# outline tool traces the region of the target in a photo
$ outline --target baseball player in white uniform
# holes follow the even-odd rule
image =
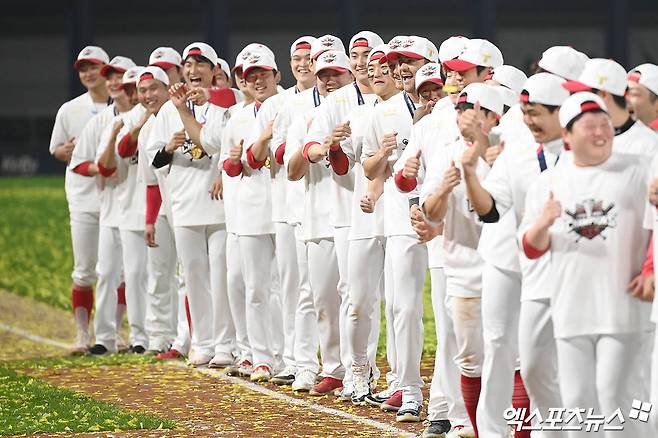
[[[200,126],[212,119],[225,119],[225,109],[206,102],[200,105],[198,98],[205,100],[205,94],[198,89],[211,87],[217,64],[217,54],[208,44],[196,42],[187,46],[183,53],[183,74],[190,90],[182,86],[174,88],[171,100],[163,105],[158,114],[149,142],[149,149],[157,151],[152,164],[155,168],[170,167],[167,183],[170,188],[172,210],[176,242],[186,284],[192,325],[192,351],[188,358],[192,365],[208,364],[218,367],[226,367],[234,362],[235,331],[228,303],[226,284],[226,238],[223,202],[213,197],[209,191],[219,174],[217,168],[219,155],[206,152],[200,144],[199,137]]]
[[[525,82],[521,96],[521,108],[528,128],[535,138],[535,142],[528,142],[523,135],[516,138],[510,135],[504,150],[497,159],[483,184],[483,189],[476,175],[466,171],[464,178],[471,204],[487,227],[491,223],[496,223],[502,218],[511,217],[512,221],[503,228],[502,234],[512,240],[501,242],[509,257],[517,258],[519,249],[514,240],[517,225],[521,220],[527,187],[544,171],[555,166],[564,147],[558,119],[558,108],[568,96],[562,86],[564,79],[552,74],[543,72],[533,76]],[[487,300],[487,313],[483,313],[483,322],[487,323],[485,343],[485,363],[491,365],[487,370],[487,379],[497,378],[503,382],[492,382],[487,400],[480,399],[488,408],[478,408],[479,427],[496,436],[502,436],[509,431],[503,413],[513,397],[515,408],[521,396],[517,388],[512,393],[513,381],[516,386],[523,385],[514,370],[519,350],[517,346],[519,319],[522,301],[541,301],[549,298],[546,291],[541,289],[521,288],[521,267],[527,287],[544,265],[541,261],[527,262],[519,266],[517,260],[517,269],[506,270],[488,262],[483,273],[483,306]],[[534,356],[542,359],[545,368],[555,361],[555,352],[552,348],[552,331],[548,333],[549,339],[534,338],[543,348],[531,354],[525,349],[521,355],[521,370],[527,357],[534,363]],[[533,405],[547,414],[550,407],[546,402],[560,406],[559,397],[550,397],[555,391],[548,389],[533,397]],[[540,318],[521,325],[532,332],[531,324],[538,326],[544,320]],[[482,251],[482,240],[479,249],[485,258],[492,254],[493,248],[487,248],[487,252]],[[527,319],[537,315],[531,312],[524,312]],[[504,258],[502,253],[493,252],[500,259]],[[529,429],[517,433],[529,435]],[[533,381],[530,386],[533,391],[537,387]],[[509,224],[512,228],[510,237],[507,228]],[[529,339],[524,332],[520,339]],[[494,296],[485,298],[485,293],[490,293]],[[484,418],[481,422],[480,413]]]
[[[90,343],[89,326],[93,304],[93,286],[96,280],[96,265],[98,250],[98,235],[99,207],[95,182],[93,178],[85,178],[88,168],[96,165],[90,160],[78,168],[77,174],[70,166],[66,170],[65,187],[69,210],[74,262],[74,269],[72,275],[72,308],[76,323],[77,331],[76,340],[73,351],[79,353],[86,352]],[[74,65],[87,92],[63,104],[58,111],[55,120],[49,148],[52,155],[59,160],[68,163],[71,159],[74,147],[84,127],[91,118],[107,107],[109,98],[104,79],[100,73],[101,67],[110,61],[108,55],[101,47],[87,46],[80,52]]]
[[[285,154],[288,158],[288,177],[293,180],[304,179],[305,186],[304,209],[300,232],[302,238],[306,243],[308,261],[309,279],[313,295],[319,332],[320,349],[323,365],[322,380],[308,392],[312,395],[323,395],[342,389],[345,370],[341,354],[340,331],[340,314],[341,296],[338,288],[339,276],[333,229],[330,222],[331,207],[327,200],[331,195],[331,171],[321,144],[315,140],[311,140],[314,127],[323,111],[333,104],[332,94],[349,85],[352,79],[348,57],[341,51],[332,50],[322,52],[315,62],[315,75],[330,96],[308,117],[312,122],[303,144],[286,145]],[[301,149],[291,149],[301,145]]]
[[[658,66],[650,63],[644,63],[632,69],[628,75],[628,85],[627,102],[635,118],[641,121],[648,126],[654,123],[658,120]]]
[[[88,351],[93,354],[102,354],[117,350],[117,333],[125,312],[125,293],[121,279],[121,256],[117,217],[119,213],[118,208],[111,205],[114,198],[114,187],[116,179],[108,178],[114,172],[100,165],[98,161],[100,153],[104,152],[109,145],[114,122],[121,122],[116,117],[123,113],[127,113],[134,105],[135,96],[130,96],[124,91],[122,81],[124,73],[136,65],[127,57],[117,56],[102,68],[101,73],[106,79],[106,85],[110,96],[115,102],[100,113],[87,124],[81,134],[76,148],[73,153],[69,167],[78,171],[86,166],[83,174],[90,177],[98,175],[94,180],[99,190],[100,209],[99,220],[99,235],[96,271],[98,276],[95,324],[96,344]],[[113,141],[111,147],[115,147]]]
[[[275,357],[274,345],[283,341],[283,329],[278,323],[272,331],[272,316],[270,312],[272,278],[277,276],[276,265],[272,263],[274,256],[274,225],[272,221],[272,179],[270,149],[269,141],[272,137],[272,122],[285,98],[283,94],[278,94],[277,85],[281,77],[273,55],[266,51],[253,51],[243,64],[243,76],[247,84],[247,88],[255,99],[252,110],[255,123],[246,134],[243,145],[242,170],[237,191],[237,206],[238,234],[246,292],[246,306],[247,328],[255,367],[251,377],[251,381],[268,381],[281,367],[279,361],[281,357]],[[278,308],[271,311],[281,313],[280,302],[277,302]]]
[[[413,124],[413,116],[419,100],[415,84],[415,74],[424,64],[438,61],[438,49],[426,38],[415,36],[398,36],[391,40],[386,58],[402,78],[404,90],[375,107],[364,141],[362,158],[365,175],[369,178],[384,178],[386,253],[387,260],[386,281],[392,281],[391,298],[386,305],[391,310],[388,324],[392,324],[395,332],[396,367],[397,373],[396,392],[381,407],[385,409],[398,410],[396,421],[419,421],[422,404],[420,365],[423,332],[422,315],[422,292],[427,264],[427,251],[425,243],[418,243],[416,234],[412,227],[409,215],[410,206],[414,204],[413,198],[418,195],[398,192],[393,178],[388,178],[392,173],[392,168],[408,144]]]
[[[643,197],[636,195],[645,191],[648,172],[646,158],[613,152],[614,127],[604,101],[594,93],[580,92],[565,100],[559,114],[564,140],[571,150],[560,165],[542,175],[530,189],[526,198],[525,213],[520,232],[524,252],[531,259],[547,253],[552,257],[549,269],[555,281],[550,285],[552,314],[557,345],[561,395],[565,408],[592,407],[607,418],[618,409],[625,409],[636,398],[643,400],[646,394],[637,394],[636,373],[629,372],[627,358],[642,358],[646,334],[653,329],[650,319],[650,304],[636,299],[627,292],[628,285],[642,267],[643,255],[649,236],[641,226],[645,205]],[[624,433],[630,436],[647,436],[641,421],[628,421],[623,424]],[[568,436],[589,436],[583,428],[579,428]],[[605,436],[613,436],[612,432],[604,432]]]
[[[244,88],[245,100],[231,107],[228,112],[230,118],[223,129],[214,127],[216,123],[221,125],[223,121],[216,119],[203,126],[200,133],[200,141],[204,148],[214,154],[220,154],[219,164],[222,175],[222,187],[227,235],[226,251],[227,255],[227,279],[229,302],[234,321],[236,334],[236,362],[226,370],[233,375],[237,374],[249,377],[253,371],[253,360],[247,330],[245,295],[245,285],[243,277],[239,243],[237,234],[237,190],[240,180],[234,176],[239,175],[240,170],[235,174],[227,172],[229,154],[240,163],[242,152],[242,143],[254,119],[252,106],[255,101],[246,88]],[[240,53],[235,60],[238,67],[234,69],[237,84],[244,83],[240,76],[242,72],[242,59]]]
[[[483,357],[481,309],[482,270],[484,262],[476,251],[480,233],[481,225],[476,219],[466,195],[466,186],[461,184],[461,171],[455,163],[466,162],[461,156],[469,157],[468,166],[482,178],[490,168],[483,158],[488,146],[485,141],[481,141],[495,125],[503,110],[503,103],[499,93],[491,86],[473,83],[464,88],[457,99],[458,123],[461,135],[457,141],[436,152],[427,168],[427,176],[421,192],[421,204],[429,221],[444,221],[445,272],[448,298],[446,303],[451,312],[459,354],[454,358],[460,369],[464,402],[477,437],[476,409],[479,397],[481,369]],[[469,115],[468,110],[472,110],[481,122],[475,125],[464,123]]]
[[[384,283],[384,253],[385,243],[383,226],[384,222],[383,201],[380,190],[376,193],[370,189],[361,164],[363,137],[368,127],[370,115],[375,105],[368,104],[356,107],[347,116],[349,135],[341,141],[341,150],[346,156],[354,174],[354,187],[351,203],[351,218],[348,245],[349,309],[347,331],[352,357],[352,371],[354,388],[351,399],[354,404],[360,405],[366,403],[366,397],[371,396],[371,380],[376,382],[379,372],[374,362],[375,349],[371,348],[373,338],[377,340],[379,333],[380,300],[382,296]],[[386,100],[398,93],[385,61],[386,44],[379,44],[369,52],[367,60],[367,71],[370,85],[378,99],[377,102]],[[336,173],[345,169],[337,169],[336,151],[328,156]],[[368,204],[364,212],[361,207],[362,201]]]

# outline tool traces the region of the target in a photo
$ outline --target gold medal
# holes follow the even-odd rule
[[[271,160],[269,155],[266,159],[264,166],[265,167],[269,169],[271,168]]]
[[[190,151],[190,155],[191,155],[193,159],[199,159],[204,155],[204,151],[203,148],[197,145],[195,145]]]

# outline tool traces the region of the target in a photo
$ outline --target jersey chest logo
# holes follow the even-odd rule
[[[604,207],[603,201],[592,199],[587,199],[581,203],[577,203],[574,210],[565,210],[566,214],[572,219],[569,224],[570,232],[574,232],[578,235],[576,243],[583,237],[591,240],[600,235],[602,239],[607,239],[603,232],[608,228],[614,228],[616,225],[616,213],[612,211],[616,205],[613,202]]]

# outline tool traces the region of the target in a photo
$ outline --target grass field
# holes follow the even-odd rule
[[[98,367],[126,363],[131,364],[144,362],[146,359],[132,355],[123,355],[104,358],[94,358],[82,357],[70,359],[49,359],[33,361],[0,362],[0,435],[32,434],[40,432],[115,432],[138,429],[170,429],[176,426],[175,422],[148,415],[125,411],[107,402],[99,401],[72,391],[54,386],[41,380],[25,375],[20,371],[38,368],[56,369],[63,367]]]
[[[2,211],[0,226],[0,263],[0,288],[64,309],[70,309],[70,275],[73,263],[70,239],[69,218],[64,190],[64,177],[0,177],[0,211]],[[434,325],[429,290],[429,281],[426,281],[424,293],[424,315],[425,335],[424,354],[433,355],[436,347]],[[385,324],[382,311],[382,326],[380,338],[379,353],[385,354],[384,340]]]

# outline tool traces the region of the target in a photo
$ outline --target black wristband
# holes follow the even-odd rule
[[[152,165],[156,168],[161,168],[171,163],[173,157],[173,153],[166,152],[165,146],[157,152],[153,160]]]
[[[491,198],[492,202],[492,206],[489,212],[484,215],[480,216],[479,217],[482,222],[487,223],[495,223],[499,221],[500,217],[498,210],[497,210],[495,201],[492,196]]]

